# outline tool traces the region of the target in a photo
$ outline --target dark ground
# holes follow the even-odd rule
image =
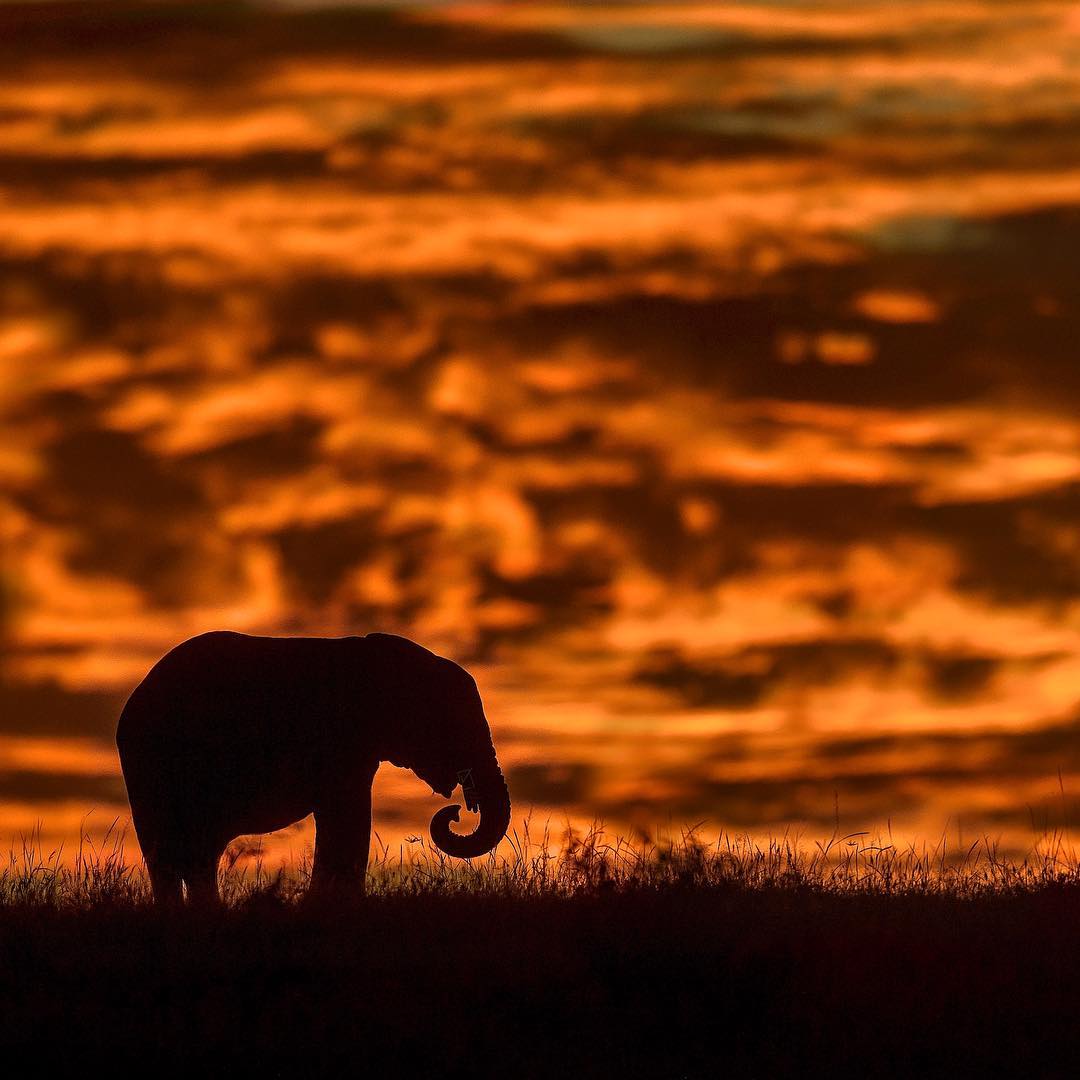
[[[1074,1076],[1080,1063],[1075,1039],[1080,990],[1080,890],[1069,886],[1020,895],[964,899],[936,896],[841,896],[810,890],[686,889],[547,899],[501,899],[478,896],[380,898],[352,908],[292,907],[266,897],[227,911],[164,914],[143,906],[103,905],[80,912],[12,906],[0,911],[0,1040],[8,1061],[48,1062],[50,1069],[138,1065],[153,1074],[195,1065],[215,1073],[254,1067],[272,1076],[349,1073],[413,1076],[624,1077],[851,1075],[856,1076]]]

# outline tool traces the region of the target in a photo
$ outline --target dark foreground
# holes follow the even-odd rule
[[[79,911],[18,904],[0,909],[0,1046],[54,1067],[138,1063],[152,1073],[195,1064],[221,1076],[225,1069],[257,1067],[269,1075],[311,1075],[312,1069],[407,1076],[787,1076],[823,1072],[855,1076],[1076,1075],[1080,979],[1080,889],[1066,884],[1011,896],[841,895],[808,888],[670,887],[664,889],[534,898],[461,894],[375,897],[357,906],[296,906],[265,896],[224,911],[164,914],[143,905],[100,905]]]

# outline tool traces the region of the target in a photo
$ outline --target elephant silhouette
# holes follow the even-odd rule
[[[316,833],[312,886],[363,890],[370,841],[372,781],[382,760],[408,768],[447,799],[460,783],[465,804],[481,816],[475,831],[465,836],[451,831],[449,822],[458,820],[460,804],[444,807],[431,818],[430,831],[434,844],[448,855],[470,859],[492,851],[509,827],[510,801],[475,681],[462,667],[404,638],[379,633],[343,638],[270,638],[217,630],[185,641],[165,655],[134,690],[120,715],[116,739],[136,831],[157,901],[182,900],[184,883],[190,900],[217,900],[217,864],[227,844],[238,835],[276,831],[314,812]]]

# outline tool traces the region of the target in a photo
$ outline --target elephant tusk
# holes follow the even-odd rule
[[[473,778],[472,768],[459,771],[457,775],[462,789],[462,793],[467,807],[470,812],[476,812],[479,807],[479,793]]]

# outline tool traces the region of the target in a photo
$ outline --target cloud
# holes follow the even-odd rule
[[[3,735],[22,733],[44,734],[74,738],[88,736],[111,744],[116,724],[126,695],[99,691],[70,691],[55,683],[43,682],[26,684],[0,680],[0,711],[4,715]]]
[[[536,803],[553,806],[587,803],[592,790],[595,770],[586,763],[579,762],[571,764],[551,765],[520,765],[511,770],[508,779],[516,801],[521,804]]]
[[[724,822],[831,820],[834,789],[851,815],[899,813],[909,828],[935,828],[956,808],[1015,826],[1020,799],[1044,806],[1043,773],[1076,769],[1060,728],[1080,698],[1077,485],[1080,480],[1076,303],[1066,288],[1080,237],[1078,159],[1065,136],[1080,93],[1064,5],[1044,3],[1002,22],[974,4],[844,10],[763,6],[453,6],[433,12],[296,13],[161,6],[90,27],[78,6],[57,12],[45,36],[14,5],[1,13],[0,140],[0,513],[5,611],[0,704],[9,735],[108,740],[121,696],[176,641],[209,628],[337,634],[380,628],[411,634],[479,668],[519,798],[615,815],[709,814]],[[68,822],[60,781],[24,761],[1,765],[20,790],[11,821],[49,804]],[[393,785],[403,827],[422,807]]]
[[[0,779],[6,799],[47,803],[60,799],[81,800],[86,803],[88,809],[93,806],[123,804],[126,798],[126,791],[121,778],[117,776],[97,777],[67,774],[53,769],[38,771],[28,771],[0,770]]]

